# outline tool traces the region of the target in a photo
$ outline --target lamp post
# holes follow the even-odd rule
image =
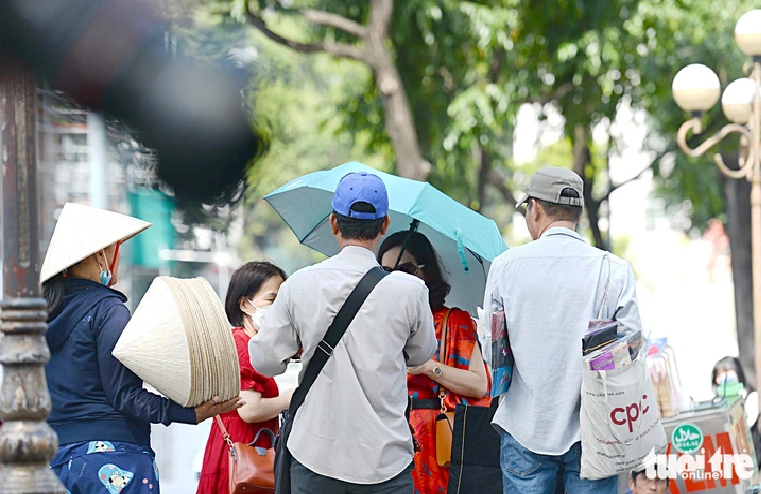
[[[753,58],[753,68],[750,77],[738,79],[727,86],[721,98],[723,112],[731,122],[696,148],[691,148],[687,142],[688,133],[699,134],[703,131],[701,118],[703,113],[718,102],[720,94],[720,80],[712,70],[701,64],[691,64],[679,71],[674,78],[672,88],[674,100],[683,109],[692,113],[692,118],[681,125],[677,135],[677,144],[689,157],[700,157],[730,134],[740,134],[742,150],[739,169],[731,169],[725,163],[720,153],[714,154],[714,160],[723,174],[729,178],[744,179],[751,181],[753,313],[755,374],[757,389],[761,389],[761,94],[761,10],[752,10],[739,18],[735,31],[735,39],[742,52]],[[761,407],[761,394],[758,401]]]
[[[47,315],[45,298],[41,298],[39,280],[38,203],[37,190],[35,132],[36,89],[34,75],[24,70],[17,63],[5,61],[0,79],[1,139],[2,184],[0,191],[3,200],[0,214],[2,237],[0,252],[3,268],[0,284],[2,295],[0,302],[0,329],[4,335],[0,342],[0,365],[4,368],[0,390],[0,416],[3,422],[0,432],[0,494],[62,494],[67,492],[48,465],[56,451],[57,437],[45,420],[52,407],[43,368],[50,356],[45,336]]]

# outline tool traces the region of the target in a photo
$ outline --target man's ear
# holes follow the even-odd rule
[[[329,221],[330,221],[331,231],[334,236],[338,236],[340,233],[337,219],[335,216],[335,214],[331,213]]]
[[[387,215],[384,219],[384,220],[383,224],[381,228],[380,235],[385,235],[390,225],[391,221],[390,217]]]
[[[532,215],[533,222],[537,223],[540,219],[543,216],[544,212],[541,206],[538,201],[532,198],[529,203],[531,207],[527,209],[527,214]]]

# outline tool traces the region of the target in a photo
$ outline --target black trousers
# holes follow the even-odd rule
[[[383,483],[366,485],[362,484],[353,484],[317,474],[308,469],[293,457],[291,465],[291,494],[413,494],[414,488],[412,477],[413,464],[391,479]]]

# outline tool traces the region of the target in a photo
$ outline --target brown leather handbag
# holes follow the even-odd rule
[[[441,467],[448,468],[451,460],[452,442],[452,435],[454,419],[454,411],[448,411],[445,404],[446,390],[443,385],[439,385],[439,397],[441,401],[441,409],[440,413],[436,418],[435,426],[436,456],[437,464]],[[441,337],[441,346],[439,354],[439,363],[445,365],[447,353],[448,339],[448,324],[451,308],[446,313],[443,323]]]
[[[275,452],[274,447],[266,448],[251,446],[256,443],[262,433],[269,435],[273,446],[275,441],[275,433],[267,428],[260,429],[250,444],[237,442],[233,443],[219,416],[215,417],[222,432],[223,437],[229,448],[229,494],[271,494],[275,492],[274,485],[274,466]]]

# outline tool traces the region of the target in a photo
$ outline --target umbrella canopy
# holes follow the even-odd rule
[[[482,305],[487,274],[492,260],[507,249],[495,222],[460,204],[429,184],[384,173],[357,162],[350,162],[326,171],[316,172],[293,180],[263,198],[274,208],[292,230],[302,244],[330,256],[338,253],[338,245],[331,232],[328,219],[332,211],[331,198],[341,178],[351,172],[367,172],[375,174],[382,179],[388,191],[391,223],[387,235],[409,229],[413,219],[420,222],[417,230],[429,239],[442,262],[446,278],[453,287],[446,301],[448,306],[462,308],[475,316],[477,307]]]

